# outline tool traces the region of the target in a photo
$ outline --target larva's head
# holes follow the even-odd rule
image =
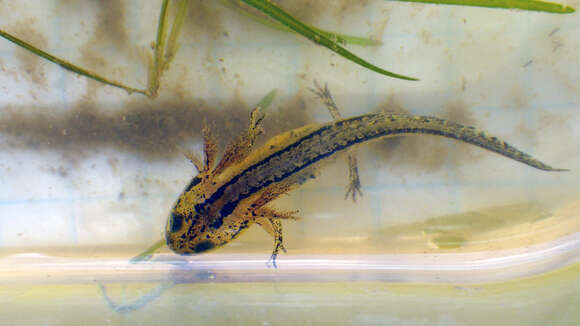
[[[180,196],[171,212],[166,225],[166,241],[169,248],[176,253],[186,255],[202,253],[226,244],[229,242],[250,225],[250,221],[232,216],[228,216],[224,217],[210,213],[211,210],[203,206],[203,202],[207,195],[202,193],[203,184],[202,180],[199,176],[194,178],[190,184]]]
[[[200,185],[202,178],[198,175],[192,179],[190,184],[179,197],[168,218],[166,229],[166,241],[169,248],[173,251],[180,254],[193,254],[207,251],[217,246],[217,243],[211,240],[215,237],[208,233],[210,228],[204,223],[209,220],[196,211],[196,206],[199,202],[201,197],[199,194],[202,189]]]
[[[217,237],[215,232],[205,223],[203,218],[198,213],[185,215],[180,214],[173,210],[169,217],[166,229],[166,239],[168,247],[173,251],[179,254],[195,254],[204,252],[219,246],[222,244]]]

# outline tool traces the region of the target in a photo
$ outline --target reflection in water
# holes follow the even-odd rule
[[[162,283],[156,287],[146,294],[139,298],[133,302],[129,303],[119,304],[113,301],[109,296],[106,289],[105,285],[99,283],[99,287],[104,298],[110,308],[114,311],[120,313],[128,313],[140,309],[144,307],[151,302],[158,298],[168,289],[175,285],[174,283]]]

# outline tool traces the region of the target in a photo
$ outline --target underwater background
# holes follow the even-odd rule
[[[349,50],[377,65],[421,80],[417,81],[394,80],[367,70],[295,34],[268,28],[222,1],[190,0],[175,58],[162,77],[157,98],[134,94],[73,74],[4,40],[0,41],[0,307],[0,325],[130,325],[135,324],[384,325],[571,325],[579,323],[580,181],[580,29],[578,14],[554,15],[546,13],[381,1],[277,1],[280,6],[311,25],[381,41],[377,46],[347,45]],[[382,110],[440,117],[481,128],[552,166],[571,169],[564,173],[542,172],[473,146],[434,136],[398,137],[357,148],[363,196],[354,203],[344,199],[348,178],[346,154],[324,167],[318,177],[270,205],[285,210],[299,210],[300,221],[283,221],[286,252],[278,256],[278,270],[265,266],[272,249],[271,236],[255,226],[223,248],[204,255],[179,257],[164,248],[148,262],[133,264],[129,260],[163,237],[166,219],[175,200],[197,171],[183,155],[188,149],[201,153],[201,130],[204,119],[213,127],[221,148],[246,129],[250,110],[273,88],[277,95],[265,112],[263,141],[283,131],[332,118],[311,90],[314,80],[327,84],[344,118]],[[1,28],[65,60],[137,88],[147,87],[148,62],[155,37],[160,3],[113,0],[95,2],[55,1],[0,2]],[[566,3],[579,8],[579,0]]]

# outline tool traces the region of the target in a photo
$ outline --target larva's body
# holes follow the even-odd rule
[[[241,139],[237,145],[231,147],[216,169],[212,168],[214,147],[210,145],[203,168],[200,163],[196,164],[202,171],[179,197],[169,217],[166,232],[167,245],[174,251],[181,254],[199,253],[226,244],[255,222],[261,225],[274,236],[276,243],[274,258],[279,249],[283,249],[280,219],[292,217],[287,213],[279,213],[265,207],[266,204],[310,178],[325,160],[354,146],[386,137],[409,134],[429,134],[452,138],[478,146],[544,171],[564,171],[550,167],[500,140],[472,127],[468,127],[439,118],[383,113],[365,115],[323,124],[313,124],[286,132],[272,138],[263,146],[251,152],[242,150],[245,143],[249,147],[253,141],[248,142],[248,137]]]

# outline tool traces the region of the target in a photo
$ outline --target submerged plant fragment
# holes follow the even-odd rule
[[[433,4],[469,6],[506,9],[518,9],[530,11],[537,11],[560,14],[574,13],[576,11],[573,7],[557,3],[533,0],[393,0],[391,1],[410,2],[415,2]]]

